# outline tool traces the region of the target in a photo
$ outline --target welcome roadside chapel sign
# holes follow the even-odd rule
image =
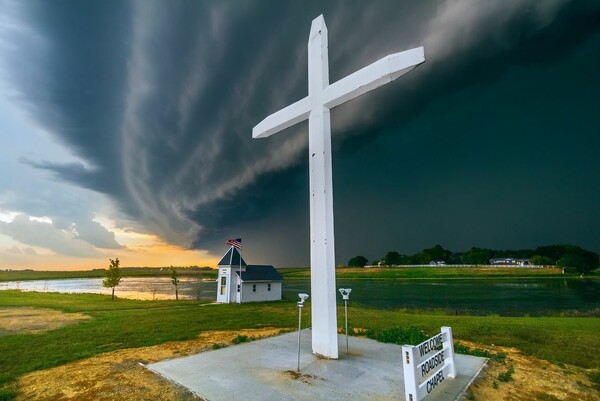
[[[432,392],[447,378],[454,378],[456,374],[452,331],[450,327],[442,327],[441,332],[419,344],[415,346],[406,345],[402,347],[405,390],[405,401],[419,401]]]
[[[392,81],[411,70],[425,61],[423,47],[389,55],[366,67],[361,69],[334,83],[329,85],[328,49],[327,30],[323,16],[321,15],[312,21],[308,45],[308,96],[290,105],[267,117],[253,128],[252,138],[262,138],[267,137],[307,119],[309,123],[310,232],[311,246],[312,349],[315,354],[333,359],[338,359],[335,270],[331,145],[330,109]]]

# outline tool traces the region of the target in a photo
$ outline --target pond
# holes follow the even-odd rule
[[[600,311],[600,280],[572,278],[564,279],[511,279],[493,280],[471,279],[431,280],[338,280],[337,288],[352,288],[350,302],[378,308],[439,309],[458,314],[518,316],[526,315],[537,316],[574,312],[572,314],[596,312]],[[290,281],[285,282],[282,295],[287,299],[296,299],[299,292],[306,292],[310,294],[310,282],[306,280]],[[337,303],[342,304],[340,295]]]
[[[338,280],[337,287],[352,288],[350,302],[378,308],[434,309],[440,309],[459,314],[521,316],[526,314],[537,316],[561,313],[597,313],[600,309],[600,280],[572,278],[554,279],[503,279],[499,280],[465,279],[441,280]],[[12,282],[0,282],[0,289],[19,289],[24,291],[110,294],[111,290],[102,287],[102,278],[43,280]],[[147,277],[137,278],[125,277],[116,289],[115,295],[122,298],[158,300],[175,299],[175,291],[170,278],[166,277],[152,278]],[[216,282],[211,279],[200,280],[193,278],[182,277],[179,286],[179,299],[216,300]],[[286,280],[283,284],[283,299],[296,300],[299,292],[310,292],[310,280]],[[342,304],[340,295],[337,301]]]
[[[0,290],[15,289],[26,291],[72,293],[89,293],[110,295],[112,291],[110,288],[104,288],[102,284],[103,278],[83,278],[81,279],[39,280],[4,282],[0,282]],[[175,289],[170,277],[124,277],[116,288],[115,296],[123,298],[147,300],[160,300],[175,299]],[[178,286],[179,298],[184,299],[209,300],[216,300],[216,283],[214,279],[199,280],[195,278],[182,277]]]

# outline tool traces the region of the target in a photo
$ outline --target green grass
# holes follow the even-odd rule
[[[558,278],[568,276],[580,276],[576,271],[569,271],[563,276],[561,268],[519,268],[497,267],[405,267],[383,268],[336,268],[336,277],[342,279],[407,279],[492,278],[540,278],[553,277]],[[105,278],[105,269],[95,269],[82,271],[46,271],[18,270],[10,271],[0,270],[0,281],[46,280],[77,278]],[[121,268],[123,277],[170,277],[171,273],[170,269],[152,268],[126,268]],[[205,268],[177,268],[178,274],[183,277],[200,275],[205,278],[217,278],[217,270]],[[306,268],[287,268],[278,270],[285,279],[306,279],[310,277],[310,270]],[[585,275],[587,277],[600,277],[600,268]]]
[[[113,350],[154,345],[168,341],[193,339],[203,330],[236,330],[246,328],[272,327],[293,328],[297,323],[296,303],[287,301],[238,305],[214,305],[193,301],[142,301],[119,299],[111,301],[109,296],[82,294],[33,293],[14,291],[0,291],[0,306],[5,307],[36,307],[57,309],[66,312],[79,312],[91,315],[91,319],[40,334],[5,335],[0,337],[0,388],[27,372],[52,367]],[[600,355],[589,350],[597,347],[600,319],[593,318],[544,317],[450,316],[431,312],[411,313],[400,310],[383,310],[354,306],[349,309],[350,324],[356,328],[364,328],[373,333],[379,333],[395,341],[418,342],[412,335],[429,336],[439,331],[441,326],[451,326],[455,338],[486,344],[515,347],[528,354],[557,363],[566,363],[593,369],[600,369]],[[303,322],[310,322],[310,308],[304,308]],[[337,313],[342,327],[343,308]],[[0,394],[8,394],[6,387]]]
[[[25,306],[57,309],[67,312],[81,312],[90,315],[92,319],[41,334],[6,335],[0,338],[0,383],[10,381],[27,372],[59,365],[75,360],[118,349],[154,345],[168,341],[194,339],[200,331],[208,330],[252,328],[267,326],[292,327],[296,323],[295,307],[282,302],[269,304],[227,305],[214,306],[194,301],[139,301],[119,299],[113,302],[106,296],[87,294],[78,295],[35,293],[23,293],[16,291],[0,291],[0,306],[7,307]]]
[[[589,373],[589,378],[593,385],[594,385],[600,389],[600,371],[597,371]]]
[[[13,400],[16,396],[16,392],[10,389],[4,389],[0,388],[0,401],[8,401]]]
[[[354,278],[369,279],[404,278],[461,278],[494,277],[543,277],[562,276],[561,269],[555,268],[532,269],[522,268],[459,267],[398,267],[396,268],[337,268],[336,277],[350,279]],[[52,280],[57,279],[82,278],[105,278],[105,269],[95,269],[80,271],[54,271],[14,270],[8,271],[0,270],[0,281]],[[121,272],[124,277],[170,277],[171,273],[170,269],[152,268],[126,268],[121,268]],[[182,276],[194,276],[201,275],[207,278],[217,277],[217,270],[204,268],[200,269],[178,268],[178,274]],[[309,268],[293,268],[289,269],[278,269],[285,278],[310,278],[310,272]]]
[[[394,268],[336,268],[336,277],[339,279],[445,279],[454,278],[458,279],[467,278],[528,278],[565,277],[560,268],[519,268],[497,267],[396,267]],[[285,279],[298,279],[311,277],[309,268],[294,268],[292,269],[280,269],[279,271]]]
[[[589,351],[597,347],[600,328],[600,319],[591,317],[574,318],[570,317],[509,317],[487,316],[456,316],[432,313],[422,313],[387,310],[378,310],[354,307],[348,312],[353,326],[371,329],[414,326],[422,330],[429,336],[438,331],[441,326],[452,326],[454,338],[471,341],[483,344],[515,347],[527,355],[531,355],[557,363],[566,363],[588,368],[600,369],[600,355]],[[343,316],[344,311],[340,310],[339,316]]]
[[[8,271],[4,270],[0,270],[0,282],[9,281],[49,280],[83,278],[104,278],[106,274],[106,269],[93,269],[95,270],[71,271],[49,271],[27,270],[14,270]],[[172,273],[170,269],[166,268],[129,268],[125,267],[120,269],[123,277],[170,277]],[[217,278],[217,270],[206,268],[176,268],[177,272],[180,277],[192,277]]]
[[[365,334],[368,338],[373,339],[379,342],[390,343],[394,343],[399,345],[410,344],[414,345],[423,342],[429,337],[424,334],[422,330],[412,326],[406,328],[396,327],[381,329],[368,329]]]
[[[9,281],[43,280],[78,278],[90,278],[105,277],[105,270],[95,269],[97,270],[75,271],[47,271],[17,270],[6,271],[4,270],[0,270],[0,282]]]

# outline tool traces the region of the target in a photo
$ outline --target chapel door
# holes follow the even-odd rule
[[[219,300],[222,302],[228,302],[227,295],[227,276],[222,276],[220,277],[219,288]]]

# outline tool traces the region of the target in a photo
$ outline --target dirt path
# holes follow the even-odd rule
[[[482,349],[494,354],[505,353],[507,357],[503,363],[489,360],[486,368],[471,386],[465,395],[464,400],[491,401],[530,401],[600,401],[600,390],[591,383],[587,374],[592,371],[569,365],[560,366],[531,356],[524,355],[518,350],[513,348],[484,346],[464,341],[456,341],[472,349]]]
[[[281,329],[265,328],[264,329],[232,331],[213,331],[201,333],[196,340],[170,342],[155,346],[115,351],[50,369],[29,373],[18,380],[18,400],[28,401],[55,400],[59,401],[72,400],[118,400],[122,401],[147,400],[167,401],[180,400],[201,400],[184,388],[174,384],[147,370],[143,365],[149,363],[171,358],[195,354],[212,348],[214,344],[231,344],[232,340],[240,335],[256,338],[270,336],[280,333]]]
[[[28,374],[18,380],[18,400],[38,401],[45,400],[122,400],[126,401],[143,400],[201,400],[186,389],[176,385],[145,369],[142,364],[194,354],[213,348],[214,344],[228,345],[238,335],[259,338],[280,334],[280,329],[267,328],[254,330],[203,332],[195,340],[166,343],[156,346],[123,350],[102,354],[95,357],[53,368]],[[514,348],[484,346],[463,341],[456,341],[472,349],[484,349],[494,354],[506,353],[505,362],[489,361],[487,367],[463,397],[464,400],[493,401],[539,400],[544,401],[600,401],[600,391],[590,382],[585,369],[567,365],[559,366],[546,361],[524,355]]]
[[[59,311],[50,309],[23,307],[16,307],[14,308],[0,308],[0,336],[12,334],[33,333],[37,333],[58,328],[69,324],[73,324],[91,317],[81,313],[66,313]]]

